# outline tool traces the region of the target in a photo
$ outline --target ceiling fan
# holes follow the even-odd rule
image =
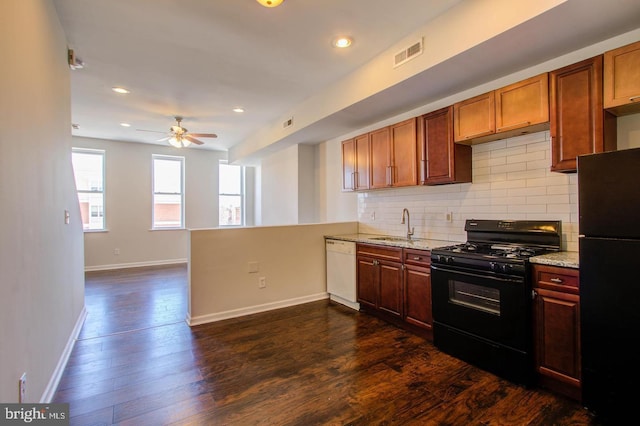
[[[156,141],[168,141],[173,146],[178,148],[187,147],[192,143],[197,145],[201,145],[205,143],[196,138],[217,138],[217,135],[212,133],[189,133],[186,128],[182,127],[181,123],[183,118],[180,116],[174,116],[177,124],[171,127],[168,135]],[[156,132],[157,131],[137,129],[137,130],[142,131]]]

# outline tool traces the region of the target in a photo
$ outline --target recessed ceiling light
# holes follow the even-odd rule
[[[131,127],[131,124],[123,122],[119,124],[123,127]]]
[[[336,38],[335,38],[333,42],[333,45],[338,48],[344,48],[349,47],[352,43],[352,39],[349,37],[345,36],[341,36]]]
[[[281,4],[284,0],[257,0],[260,4],[266,7],[275,7]]]
[[[117,93],[123,94],[127,94],[131,92],[130,91],[124,88],[120,87],[113,87],[112,90]]]
[[[244,108],[240,107],[237,107],[233,108],[233,111],[239,113],[240,113],[244,112]]]

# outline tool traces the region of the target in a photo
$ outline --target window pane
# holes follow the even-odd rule
[[[184,165],[184,157],[157,156],[153,155],[153,223],[152,227],[155,229],[170,228],[180,228],[184,227],[184,185],[183,179]]]
[[[179,161],[171,160],[154,159],[154,191],[157,193],[172,193],[177,194],[181,193],[181,169],[182,163]]]
[[[219,192],[222,194],[241,194],[241,166],[236,166],[225,164],[220,164],[219,182]]]
[[[104,199],[102,193],[78,193],[78,200],[79,198],[81,216],[84,230],[97,230],[104,229]]]
[[[154,194],[154,228],[166,228],[170,227],[173,228],[182,226],[182,210],[181,205],[182,199],[182,195]]]
[[[238,226],[242,225],[242,196],[238,195],[220,195],[219,200],[220,211],[219,214],[219,226]]]
[[[98,150],[90,150],[78,148],[73,148],[72,155],[72,161],[82,222],[84,230],[105,230],[104,195],[104,151]]]
[[[76,184],[77,191],[103,191],[103,155],[101,154],[74,152],[72,155],[72,161]]]

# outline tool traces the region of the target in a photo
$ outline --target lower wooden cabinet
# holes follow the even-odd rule
[[[394,323],[403,326],[432,340],[431,283],[430,278],[430,252],[426,250],[418,250],[358,243],[357,248],[357,299],[363,311],[378,315]]]
[[[533,268],[534,314],[534,334],[535,366],[539,385],[579,401],[581,400],[581,361],[580,326],[579,271],[575,269],[535,264]]]
[[[407,323],[425,330],[426,335],[429,339],[433,339],[432,332],[432,326],[433,320],[432,316],[431,293],[430,251],[420,250],[404,249],[404,319]]]

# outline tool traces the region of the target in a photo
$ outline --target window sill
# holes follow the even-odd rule
[[[148,230],[150,231],[183,231],[187,229],[188,228],[182,227],[178,227],[174,228],[152,228]]]
[[[96,229],[94,230],[90,229],[84,230],[83,228],[83,232],[86,233],[104,233],[109,232],[108,229]]]

